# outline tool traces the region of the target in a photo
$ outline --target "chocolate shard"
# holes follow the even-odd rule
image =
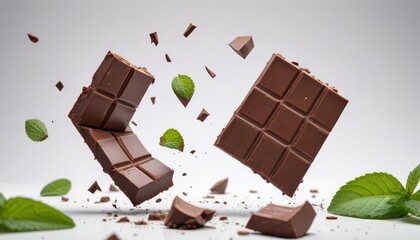
[[[171,62],[171,59],[169,55],[167,54],[165,54],[165,58],[167,62]]]
[[[151,43],[155,44],[155,46],[157,46],[159,42],[158,37],[158,36],[157,32],[154,32],[149,34],[151,41]]]
[[[309,202],[305,202],[304,204],[298,207],[294,208],[286,207],[270,204],[252,215],[246,226],[246,228],[258,231],[264,234],[271,235],[279,237],[294,238],[298,238],[306,234],[312,223],[316,215],[315,211]]]
[[[210,114],[203,108],[199,115],[197,116],[197,120],[201,121],[202,122],[206,121],[205,120]]]
[[[205,223],[211,220],[215,213],[215,211],[198,207],[186,202],[180,198],[176,196],[173,202],[169,212],[165,220],[164,225],[170,228],[185,229],[194,229],[204,227]]]
[[[152,97],[150,98],[153,105],[154,105],[156,101],[156,97]]]
[[[254,43],[252,37],[253,36],[240,36],[236,38],[231,42],[230,41],[229,46],[239,55],[243,58],[245,59],[252,50],[254,47]]]
[[[197,27],[191,23],[189,25],[183,34],[186,39],[195,29]]]
[[[210,190],[212,193],[219,194],[225,194],[225,193],[227,186],[228,182],[228,178],[224,178],[226,179],[223,179],[217,182],[212,186]]]
[[[39,38],[36,36],[30,33],[27,34],[27,35],[31,42],[36,43],[39,41]]]
[[[112,184],[110,184],[109,191],[112,192],[118,192],[119,190]]]
[[[64,87],[63,83],[60,81],[58,82],[57,82],[55,86],[56,86],[56,87],[59,91],[63,91],[62,90]]]
[[[138,221],[135,221],[134,224],[137,225],[147,225],[147,222],[146,222],[142,220]]]
[[[187,106],[189,103],[191,99],[187,99],[184,97],[176,93],[175,92],[176,97],[177,97],[184,107],[188,107]]]
[[[149,214],[148,219],[150,221],[162,221],[166,219],[167,215],[165,214],[160,214],[156,213],[154,214]]]
[[[205,67],[205,68],[208,73],[211,77],[211,78],[215,78],[216,76],[216,74],[206,66]]]
[[[88,189],[88,191],[92,193],[93,194],[97,191],[102,191],[102,190],[96,180]]]
[[[120,240],[120,238],[115,234],[113,234],[106,239],[107,240]]]
[[[280,54],[274,54],[247,95],[217,139],[215,145],[250,168],[264,179],[278,188],[292,198],[303,178],[344,109],[348,101],[327,85],[313,77],[292,63],[287,61]]]
[[[129,222],[131,221],[127,218],[129,217],[122,217],[116,222],[119,223]]]

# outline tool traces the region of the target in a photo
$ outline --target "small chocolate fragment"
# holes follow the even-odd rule
[[[170,228],[185,229],[193,229],[200,228],[204,226],[206,222],[210,221],[215,213],[215,211],[207,209],[197,207],[191,204],[184,201],[180,197],[175,197],[167,217],[165,220],[164,225]]]
[[[326,219],[329,220],[337,220],[337,217],[335,216],[327,216]]]
[[[194,154],[196,151],[197,150],[192,150],[191,149],[190,154]]]
[[[228,217],[224,216],[222,216],[218,219],[222,221],[228,220]]]
[[[246,236],[250,235],[250,232],[246,231],[239,231],[236,233],[240,236]]]
[[[156,98],[157,97],[152,97],[150,98],[153,105],[155,104]]]
[[[97,191],[102,191],[102,190],[96,180],[88,189],[88,191],[92,193],[93,194]]]
[[[254,47],[254,43],[252,37],[253,36],[240,36],[236,38],[231,42],[230,41],[229,46],[239,55],[244,59],[245,59]]]
[[[254,194],[259,192],[256,190],[249,190],[249,193]]]
[[[137,225],[147,225],[147,222],[142,220],[138,221],[135,221],[134,224]]]
[[[187,196],[189,195],[185,192],[183,192],[181,193],[185,196]]]
[[[107,240],[120,240],[120,238],[115,234],[113,234],[106,239]]]
[[[110,198],[108,196],[104,196],[102,197],[101,197],[99,201],[95,202],[96,203],[105,203],[110,201]]]
[[[195,29],[197,27],[191,23],[190,23],[186,30],[185,30],[184,34],[183,34],[186,39]]]
[[[186,176],[188,174],[186,173],[182,173],[182,176]]]
[[[39,41],[39,38],[36,36],[30,33],[27,34],[27,35],[31,42],[36,43]]]
[[[109,191],[112,192],[118,192],[119,190],[112,184],[110,184]]]
[[[134,126],[138,126],[138,125],[135,121],[131,121],[131,122]]]
[[[316,189],[310,189],[310,191],[309,189],[310,193],[316,193],[320,192]]]
[[[165,214],[160,214],[154,213],[156,214],[149,214],[148,219],[150,221],[162,221],[166,219],[167,215]]]
[[[160,203],[162,200],[163,199],[159,198],[155,200],[156,203]]]
[[[69,198],[62,196],[61,198],[62,202],[68,202],[69,200]]]
[[[211,77],[211,78],[215,78],[216,74],[212,71],[206,66],[205,67],[205,68],[208,73]]]
[[[305,235],[311,225],[316,214],[313,208],[309,202],[305,202],[304,204],[298,207],[294,208],[286,207],[270,204],[252,215],[246,226],[248,228],[262,233],[279,237],[293,238],[297,238]]]
[[[129,222],[131,221],[127,218],[129,217],[124,217],[120,218],[117,222],[118,223]]]
[[[199,115],[197,116],[197,120],[201,121],[202,122],[206,121],[205,120],[210,114],[203,108]]]
[[[157,46],[159,42],[158,37],[158,36],[157,32],[154,32],[149,34],[151,39],[151,43],[152,43],[156,44],[154,45]]]
[[[217,182],[212,186],[210,190],[212,193],[219,194],[225,194],[225,193],[227,186],[228,182],[228,178],[224,178],[226,179],[223,179]]]
[[[64,87],[63,83],[60,81],[58,82],[57,82],[55,86],[56,86],[56,87],[59,91],[63,91],[62,90]]]
[[[168,54],[165,54],[165,58],[167,62],[171,62],[171,59]]]

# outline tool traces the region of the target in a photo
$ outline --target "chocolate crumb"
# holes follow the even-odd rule
[[[186,176],[188,174],[184,172],[183,174],[182,172],[182,176]]]
[[[167,62],[171,62],[171,59],[168,54],[165,54],[165,58]]]
[[[151,44],[152,43],[156,44],[154,45],[157,46],[159,42],[158,37],[158,36],[157,32],[154,32],[149,34],[151,40]]]
[[[147,222],[142,220],[138,221],[135,221],[134,224],[137,225],[147,225]]]
[[[310,193],[316,193],[320,192],[316,189],[310,189],[310,191],[309,189]]]
[[[157,198],[159,199],[155,199],[157,200],[154,202],[159,203],[163,200],[161,198]]]
[[[222,221],[228,220],[228,217],[224,216],[222,216],[218,219]]]
[[[69,200],[69,198],[62,196],[61,198],[62,202],[68,202]]]
[[[181,193],[185,196],[187,196],[189,195],[185,192]]]
[[[92,193],[93,194],[97,191],[102,191],[102,190],[96,180],[88,189],[88,191]]]
[[[56,87],[59,91],[63,91],[62,90],[64,87],[63,83],[60,81],[58,82],[57,82],[55,86],[56,86]]]
[[[149,214],[148,219],[150,221],[161,221],[165,220],[166,216],[166,214],[160,214],[154,213],[156,214]]]
[[[244,231],[238,231],[237,234],[241,236],[246,236],[250,235],[250,232]]]
[[[254,194],[257,193],[259,192],[256,190],[251,190],[248,192]]]
[[[203,198],[209,199],[213,199],[216,197],[209,195],[205,196]]]
[[[112,205],[115,209],[119,210],[118,209],[115,203],[113,203]]]
[[[120,240],[120,238],[115,234],[113,234],[106,239],[107,240]]]
[[[129,222],[131,221],[127,218],[129,217],[124,217],[120,218],[117,222],[118,223]]]
[[[193,154],[197,151],[195,150],[191,150],[190,153]]]
[[[335,216],[327,216],[326,219],[329,220],[337,220],[337,217]]]
[[[39,41],[39,38],[36,36],[30,33],[27,34],[27,35],[31,42],[36,43]]]
[[[110,198],[108,196],[105,196],[101,197],[99,201],[95,202],[95,204],[101,203],[105,203],[110,201]]]
[[[153,97],[150,98],[153,105],[155,104],[156,99],[157,98],[153,96]]]
[[[215,78],[216,74],[206,66],[205,67],[205,68],[208,73],[211,77],[211,78]]]
[[[131,122],[134,126],[138,126],[138,125],[135,121],[131,121]]]

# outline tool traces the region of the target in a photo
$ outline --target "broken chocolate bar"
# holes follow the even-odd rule
[[[211,77],[212,78],[213,78],[217,75],[212,71],[211,71],[206,65],[205,68],[208,73]]]
[[[215,211],[207,209],[200,208],[186,202],[179,197],[175,197],[169,212],[165,220],[164,225],[170,228],[185,229],[194,229],[199,228],[204,226],[206,222],[210,221],[215,213]]]
[[[216,140],[215,145],[250,168],[258,174],[281,190],[291,198],[304,176],[345,107],[348,101],[327,85],[305,72],[295,65],[287,61],[280,54],[274,54],[242,103],[236,111],[230,121]]]
[[[197,120],[201,121],[201,122],[205,121],[205,120],[210,114],[203,108],[199,115],[197,116]]]
[[[285,207],[272,204],[270,204],[252,215],[246,226],[246,228],[261,232],[261,233],[275,236],[280,237],[293,238],[297,238],[302,236],[306,234],[312,223],[316,215],[315,211],[309,202],[305,202],[304,204],[296,208]]]
[[[39,38],[36,36],[30,33],[27,34],[27,35],[31,42],[36,43],[39,41]]]
[[[195,29],[197,27],[191,23],[190,23],[186,30],[185,30],[184,34],[183,34],[186,39]]]
[[[229,46],[239,55],[243,58],[245,59],[254,47],[254,43],[252,37],[253,36],[240,36],[236,38],[231,42],[230,41]]]
[[[151,40],[151,44],[152,43],[156,44],[154,45],[157,46],[159,42],[158,37],[158,36],[157,32],[154,32],[149,34]]]
[[[213,193],[220,194],[224,194],[226,190],[228,182],[228,178],[226,178],[221,180],[217,182],[216,182],[210,190]]]

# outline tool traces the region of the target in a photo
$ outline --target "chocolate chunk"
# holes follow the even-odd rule
[[[304,176],[345,107],[348,101],[329,87],[308,74],[295,65],[287,61],[278,54],[274,54],[242,103],[234,113],[232,118],[216,140],[215,145],[250,168],[264,179],[281,190],[291,198]]]
[[[99,202],[101,203],[105,203],[110,201],[110,198],[108,196],[104,196],[100,198]]]
[[[205,120],[210,114],[203,108],[199,115],[197,116],[197,120],[201,121],[202,122],[206,121]]]
[[[183,34],[186,39],[195,29],[197,27],[191,23],[190,23],[186,30],[185,30],[184,34]]]
[[[191,149],[190,154],[194,154],[196,151],[197,150],[192,150]]]
[[[337,217],[335,216],[327,216],[326,219],[329,220],[337,220]]]
[[[246,226],[248,228],[262,233],[279,237],[296,238],[300,237],[306,234],[314,219],[316,214],[313,208],[309,202],[305,202],[304,204],[298,207],[294,208],[286,207],[270,204],[252,215]]]
[[[309,189],[310,193],[316,193],[320,192],[316,189],[310,189],[310,191]]]
[[[134,224],[137,225],[147,225],[147,222],[146,222],[142,220],[138,221],[135,221]]]
[[[219,220],[224,221],[228,220],[228,217],[224,216],[221,216],[219,219]]]
[[[215,78],[216,74],[212,71],[206,66],[205,67],[205,68],[208,73],[211,77],[211,78]]]
[[[158,36],[157,32],[154,32],[149,34],[151,40],[151,44],[152,43],[156,44],[154,45],[157,46],[159,42],[158,37]]]
[[[88,191],[92,193],[93,194],[97,191],[102,191],[98,183],[97,182],[96,180],[88,189]]]
[[[228,182],[228,178],[224,178],[226,179],[223,179],[217,182],[212,186],[210,190],[212,193],[219,194],[225,194],[225,193],[227,186]]]
[[[148,219],[150,221],[162,221],[166,219],[167,215],[165,214],[149,214]]]
[[[240,36],[236,38],[231,42],[230,41],[229,46],[239,55],[243,58],[245,59],[254,47],[254,43],[252,37],[253,36]]]
[[[118,223],[129,222],[131,221],[127,218],[129,217],[124,217],[120,218],[117,222]]]
[[[138,126],[138,125],[135,121],[131,121],[131,122],[134,126]]]
[[[62,196],[61,198],[62,202],[68,202],[69,200],[69,198]]]
[[[156,98],[157,97],[152,97],[150,98],[153,105],[155,104]]]
[[[55,86],[56,86],[56,87],[59,91],[63,91],[62,90],[64,87],[63,83],[60,81],[58,82],[57,82]]]
[[[155,199],[157,200],[154,202],[159,203],[163,200],[161,198],[157,198],[159,199]]]
[[[119,191],[114,185],[110,184],[109,191],[112,192],[118,192]]]
[[[30,33],[27,34],[27,35],[31,42],[36,43],[39,41],[39,38],[36,36]]]
[[[165,220],[164,225],[170,228],[185,229],[193,229],[200,228],[204,226],[206,222],[210,221],[215,213],[215,211],[207,209],[197,207],[191,204],[184,201],[180,197],[175,197],[167,217]]]
[[[182,176],[186,176],[188,174],[186,173],[182,173]]]
[[[250,232],[246,231],[237,231],[237,234],[241,236],[246,236],[250,235]]]
[[[107,240],[120,240],[120,238],[115,234],[113,234],[106,239]]]
[[[165,54],[165,58],[167,62],[171,62],[171,59],[168,54]]]

